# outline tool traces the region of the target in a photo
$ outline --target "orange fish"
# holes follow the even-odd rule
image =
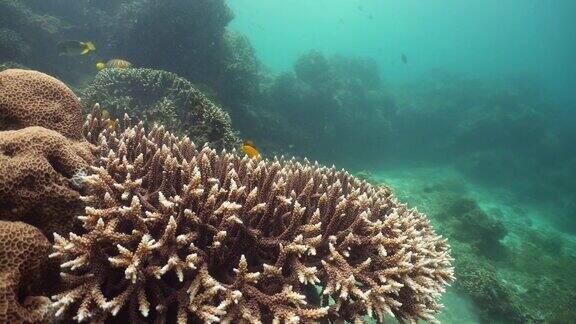
[[[254,158],[258,160],[262,158],[258,150],[254,147],[254,143],[250,140],[246,140],[240,148],[240,150],[251,158]]]

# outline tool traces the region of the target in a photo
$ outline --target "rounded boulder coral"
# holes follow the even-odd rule
[[[85,107],[91,109],[97,102],[115,118],[120,118],[126,113],[133,117],[143,121],[146,126],[151,126],[156,123],[164,125],[169,131],[188,136],[197,143],[209,143],[215,147],[230,148],[238,144],[239,140],[233,131],[228,113],[214,104],[208,99],[189,81],[171,72],[149,69],[103,69],[96,77],[91,85],[84,91],[83,100]]]
[[[0,220],[0,323],[36,323],[46,321],[51,317],[51,302],[47,297],[29,296],[22,298],[22,294],[25,290],[23,286],[34,276],[46,259],[50,249],[50,244],[46,238],[39,230],[32,226],[21,222],[10,222]]]
[[[0,131],[0,219],[19,220],[37,226],[47,235],[51,235],[54,231],[60,232],[69,227],[71,221],[81,205],[79,189],[73,181],[75,177],[88,169],[88,163],[74,151],[74,143],[59,133],[42,127],[28,127],[23,129],[11,131]]]
[[[78,141],[82,141],[82,114],[79,100],[69,88],[62,82],[46,74],[31,70],[10,69],[0,72],[0,130],[11,130],[24,128],[30,126],[41,126],[58,132],[68,138]]]
[[[70,288],[54,297],[58,316],[79,320],[102,321],[112,316],[131,321],[223,322],[286,323],[341,319],[361,321],[363,316],[371,316],[383,320],[387,314],[403,320],[433,320],[441,306],[438,301],[446,285],[454,279],[447,241],[435,234],[425,216],[397,202],[385,188],[374,187],[351,176],[346,172],[294,160],[259,161],[227,152],[219,153],[205,146],[199,151],[189,139],[176,137],[158,126],[146,134],[141,124],[110,135],[96,112],[88,121],[87,132],[98,135],[99,157],[86,181],[88,189],[86,213],[80,217],[84,230],[65,237],[56,234],[53,257],[61,259],[62,275]]]

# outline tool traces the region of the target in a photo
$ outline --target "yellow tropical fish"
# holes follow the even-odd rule
[[[106,127],[110,133],[116,130],[118,126],[118,124],[117,120],[108,119],[106,122]]]
[[[106,109],[103,109],[101,113],[101,117],[105,124],[106,129],[108,129],[110,133],[116,130],[118,126],[118,124],[117,120],[111,118],[110,114],[109,113]]]
[[[121,59],[111,59],[105,63],[101,62],[96,63],[96,67],[99,71],[105,68],[113,68],[124,69],[131,68],[133,64],[128,61]]]
[[[258,150],[254,147],[254,143],[250,140],[246,140],[242,146],[241,145],[240,150],[251,158],[254,158],[258,160],[262,158]]]
[[[69,56],[84,55],[96,50],[95,46],[91,41],[83,42],[75,40],[68,40],[62,41],[57,43],[57,48],[59,55],[67,55]]]

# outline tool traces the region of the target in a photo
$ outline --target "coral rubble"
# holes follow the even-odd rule
[[[92,107],[96,102],[110,112],[112,116],[121,117],[126,113],[133,117],[144,121],[146,125],[151,126],[155,123],[164,124],[170,131],[189,136],[192,140],[198,143],[208,142],[215,147],[231,148],[239,142],[232,128],[230,118],[228,114],[209,100],[187,80],[172,73],[160,70],[144,69],[105,69],[98,74],[93,82],[84,92],[83,101],[86,107]]]
[[[130,128],[128,118],[122,131],[109,133],[99,111],[95,110],[86,123],[86,136],[97,145],[97,158],[90,175],[84,179],[89,193],[82,199],[87,203],[86,213],[82,216],[83,230],[65,237],[56,234],[53,257],[62,260],[63,277],[70,289],[54,296],[58,316],[79,320],[104,320],[111,315],[136,320],[204,321],[293,322],[326,319],[360,320],[365,314],[382,320],[386,314],[412,321],[423,319],[433,321],[441,305],[437,302],[446,285],[454,279],[449,248],[445,240],[435,234],[425,216],[398,203],[387,190],[359,181],[345,172],[293,160],[258,161],[226,152],[219,154],[206,146],[198,150],[188,138],[179,138],[156,126],[147,134],[141,124]],[[314,285],[322,290],[321,301],[313,297]]]

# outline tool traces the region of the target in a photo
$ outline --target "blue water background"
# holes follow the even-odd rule
[[[282,1],[260,0],[229,0],[228,3],[237,16],[229,26],[248,36],[256,50],[258,58],[274,72],[288,71],[297,57],[312,50],[318,50],[326,54],[339,54],[374,58],[378,64],[383,78],[391,82],[409,79],[434,69],[448,69],[453,72],[473,74],[478,77],[513,74],[533,75],[541,79],[556,101],[564,105],[575,105],[573,91],[576,80],[576,1],[566,0],[453,0],[433,1],[411,0],[292,0]],[[400,59],[402,52],[408,57],[408,65],[403,65]]]

